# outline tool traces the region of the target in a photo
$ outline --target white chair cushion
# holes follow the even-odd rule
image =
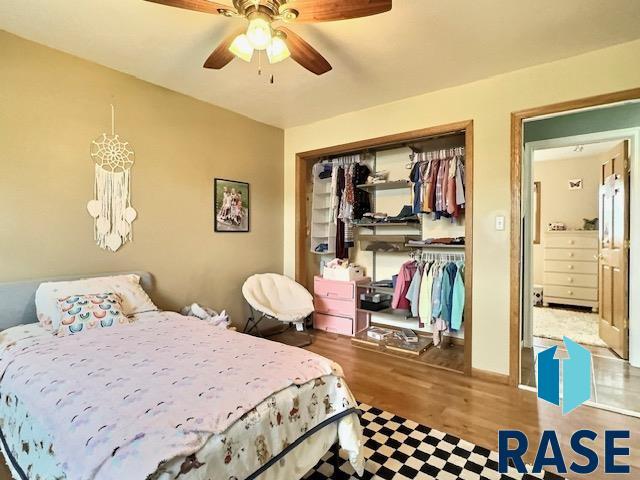
[[[255,309],[283,322],[296,322],[302,320],[314,312],[313,297],[304,287],[287,277],[277,274],[270,273],[268,274],[259,274],[249,277],[242,287],[243,294],[248,303]]]

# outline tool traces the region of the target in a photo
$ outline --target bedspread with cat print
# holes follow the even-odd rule
[[[301,385],[329,375],[342,376],[340,368],[331,361],[307,351],[221,329],[216,329],[197,319],[165,312],[154,314],[153,321],[135,322],[125,328],[111,331],[97,330],[66,337],[43,336],[18,340],[3,352],[0,362],[2,400],[21,402],[51,439],[55,447],[55,456],[67,479],[139,479],[158,472],[158,468],[178,458],[187,458],[200,450],[211,436],[222,433],[235,422],[275,393],[294,385]]]

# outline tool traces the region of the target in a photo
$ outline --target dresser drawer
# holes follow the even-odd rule
[[[598,300],[598,288],[587,288],[568,286],[545,285],[544,290],[544,297],[558,297],[563,298],[596,301]]]
[[[349,300],[336,299],[328,297],[315,296],[314,301],[315,312],[326,314],[351,317],[354,313],[354,302]]]
[[[544,271],[547,272],[566,273],[585,274],[590,274],[597,275],[598,271],[598,263],[594,260],[593,262],[581,261],[572,262],[572,261],[548,260],[544,262]]]
[[[580,261],[597,262],[598,249],[576,249],[554,248],[545,248],[544,253],[544,260],[563,260]]]
[[[545,288],[548,286],[558,285],[570,287],[577,287],[598,288],[598,279],[597,275],[585,274],[557,273],[545,273],[544,280]]]
[[[320,330],[345,335],[353,335],[353,322],[352,318],[348,318],[337,316],[326,315],[319,313],[314,313],[314,328]]]
[[[355,296],[355,285],[350,282],[344,282],[328,280],[317,277],[314,280],[314,294],[319,297],[328,297],[349,300],[353,300]]]
[[[577,236],[565,235],[547,235],[545,238],[545,248],[561,248],[584,249],[598,249],[598,239],[596,235],[583,236],[575,235]]]

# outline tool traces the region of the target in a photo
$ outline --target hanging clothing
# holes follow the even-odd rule
[[[457,193],[456,190],[456,174],[457,158],[454,158],[449,161],[448,183],[446,203],[446,207],[447,213],[453,216],[454,218],[458,216],[459,210],[456,200]]]
[[[432,339],[435,346],[439,346],[443,341],[444,337],[444,333],[446,333],[448,329],[446,322],[440,318],[435,318],[432,324]]]
[[[407,310],[410,308],[410,304],[406,297],[410,285],[417,268],[417,262],[412,260],[405,262],[401,267],[396,282],[392,302],[392,308]]]
[[[331,182],[330,199],[330,216],[329,220],[331,223],[335,223],[338,217],[338,211],[340,199],[338,188],[338,184],[339,168],[334,166],[332,170]]]
[[[421,162],[416,162],[413,166],[410,175],[410,181],[413,182],[413,191],[412,214],[418,214],[422,212],[422,206],[423,202],[422,195],[422,183],[421,166]]]
[[[414,274],[410,284],[405,298],[410,302],[410,306],[412,317],[419,317],[419,301],[421,285],[422,275],[422,268],[418,264],[415,274]]]
[[[367,165],[356,163],[353,176],[354,194],[353,215],[353,219],[358,220],[362,219],[364,214],[371,212],[371,208],[370,193],[365,190],[357,188],[357,185],[361,185],[366,183],[371,171]]]
[[[443,319],[448,326],[451,321],[452,306],[453,288],[458,268],[456,264],[452,262],[449,262],[443,268],[443,276],[441,288],[441,309],[439,317]]]
[[[446,160],[439,161],[439,170],[437,175],[435,193],[434,219],[437,220],[444,216],[449,218],[449,215],[446,210],[446,203],[448,187],[448,175],[450,162]]]
[[[453,288],[452,301],[451,324],[451,330],[460,330],[463,320],[465,301],[464,267],[464,263],[459,262]]]
[[[456,202],[458,206],[462,208],[466,204],[465,191],[465,167],[460,156],[459,158],[458,156],[456,164]]]
[[[344,168],[344,186],[343,199],[341,205],[341,212],[340,217],[344,223],[344,241],[348,256],[348,248],[353,247],[354,245],[353,218],[353,210],[355,198],[354,186],[353,182],[354,164],[352,163]]]
[[[442,308],[441,299],[442,283],[443,277],[441,264],[436,264],[431,268],[435,268],[432,289],[432,308],[431,317],[436,318],[440,316]]]
[[[338,217],[336,220],[336,247],[335,245],[336,258],[343,259],[348,258],[348,249],[345,243],[345,225],[342,219]],[[338,208],[339,213],[343,200],[344,182],[344,167],[337,167],[337,186]]]
[[[434,274],[433,262],[425,264],[421,280],[418,307],[419,327],[423,328],[431,322],[432,304],[432,291]]]
[[[424,213],[430,213],[429,204],[429,198],[431,190],[430,173],[431,161],[425,161],[420,163],[420,170],[422,185],[422,198],[421,211]]]

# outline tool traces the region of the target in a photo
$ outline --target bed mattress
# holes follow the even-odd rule
[[[194,443],[191,449],[171,458],[163,458],[153,471],[143,473],[139,470],[125,470],[119,478],[176,479],[196,480],[213,478],[228,479],[241,479],[249,477],[300,438],[305,438],[298,446],[258,477],[263,480],[282,478],[292,479],[301,478],[320,458],[338,438],[342,446],[347,449],[355,469],[362,470],[361,430],[356,414],[351,414],[310,436],[304,436],[314,427],[354,407],[356,403],[338,371],[298,384],[293,384],[271,393],[247,411],[222,431],[210,434],[202,445]],[[3,376],[0,382],[0,426],[4,439],[3,452],[12,471],[15,479],[31,478],[77,480],[69,474],[68,455],[61,459],[56,452],[64,446],[65,436],[49,428],[46,414],[36,405],[12,391],[11,383]],[[28,345],[36,337],[50,334],[36,324],[11,328],[0,335],[0,350]],[[181,321],[176,314],[155,312],[140,315],[136,322]],[[222,337],[228,342],[230,338],[238,343],[238,355],[242,354],[245,335],[226,333]],[[107,478],[112,470],[99,468],[89,478]],[[125,448],[116,455],[116,461],[122,454],[135,456],[137,451]],[[19,375],[10,365],[5,365],[4,375]],[[48,381],[36,376],[44,389]],[[114,419],[119,417],[117,410],[113,412]],[[67,435],[75,435],[72,427]]]

